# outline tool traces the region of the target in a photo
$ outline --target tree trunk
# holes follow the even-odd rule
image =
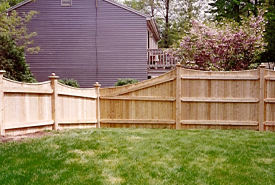
[[[234,3],[233,8],[235,15],[234,19],[238,22],[242,21],[241,20],[240,15],[240,8],[238,4],[236,3]]]
[[[154,17],[155,16],[154,13],[155,8],[154,3],[155,3],[154,0],[150,0],[151,12],[151,16]]]
[[[169,8],[170,0],[166,0],[165,9],[166,9],[165,20],[165,27],[164,42],[164,47],[167,48],[169,47],[168,39],[169,25]]]

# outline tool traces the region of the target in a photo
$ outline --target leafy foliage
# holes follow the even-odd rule
[[[243,70],[252,68],[256,66],[255,64],[264,50],[265,43],[264,40],[263,35],[265,23],[263,16],[263,12],[261,12],[257,17],[251,16],[248,18],[244,18],[241,25],[233,21],[225,21],[224,24],[219,23],[214,23],[204,24],[197,21],[193,21],[190,33],[183,37],[180,48],[175,52],[182,57],[183,64],[187,67],[204,70]]]
[[[138,82],[138,80],[129,78],[125,78],[127,79],[118,79],[116,83],[115,82],[115,86],[121,86],[129,84],[133,84]]]
[[[258,8],[263,5],[264,1],[265,0],[257,0],[253,1],[243,0],[217,0],[209,4],[212,7],[210,13],[213,13],[211,14],[215,15],[215,19],[219,21],[225,18],[234,20],[237,22],[241,22],[241,16],[249,16],[253,14],[255,16],[257,16],[258,11],[257,7]]]
[[[3,75],[6,77],[13,80],[27,82],[36,82],[36,81],[31,72],[28,65],[26,64],[25,59],[24,51],[22,47],[21,48],[17,46],[16,47],[15,41],[6,36],[0,36],[0,69],[2,69],[6,71],[7,72]]]
[[[198,18],[199,14],[202,10],[205,3],[201,2],[206,0],[188,0],[184,1],[178,0],[125,0],[124,4],[130,7],[143,12],[143,13],[150,14],[156,21],[159,27],[161,34],[161,39],[159,43],[159,47],[166,48],[172,47],[173,45],[178,43],[186,29],[189,29],[190,22],[192,18]]]
[[[33,44],[32,37],[36,35],[36,32],[28,33],[26,25],[32,18],[38,12],[31,11],[20,16],[14,11],[7,15],[6,10],[9,6],[9,2],[4,2],[0,4],[0,44],[1,42],[0,49],[0,68],[6,70],[6,73],[3,75],[6,77],[14,80],[28,82],[34,82],[36,81],[33,76],[25,60],[25,52],[36,53],[39,51],[40,47],[34,47]]]
[[[76,81],[78,80],[72,79],[60,79],[59,82],[64,84],[70,86],[78,88],[80,87],[78,82]]]
[[[266,50],[267,51],[263,53],[261,59],[265,62],[275,62],[275,1],[273,0],[274,1],[269,1],[267,5],[267,11],[265,14],[265,16],[267,20],[265,35],[265,39],[267,43]]]
[[[33,46],[33,42],[32,38],[38,34],[35,32],[28,33],[27,24],[38,12],[34,11],[31,11],[27,13],[23,13],[20,17],[16,11],[12,11],[8,16],[5,11],[1,12],[0,23],[0,35],[2,36],[9,37],[9,38],[14,40],[16,45],[19,47],[24,49],[24,51],[32,53],[38,53],[40,49],[38,46],[36,47]]]
[[[0,0],[0,3],[7,3],[10,5],[8,6],[13,6],[25,0]]]
[[[259,8],[264,9],[266,10],[265,17],[267,21],[265,35],[265,40],[267,43],[266,48],[266,52],[262,53],[261,58],[260,57],[261,62],[275,62],[275,6],[275,1],[273,0],[267,0],[269,1],[261,0],[250,1],[244,0],[215,0],[214,2],[210,3],[211,9],[210,13],[214,14],[214,19],[219,21],[225,18],[234,20],[238,22],[241,22],[241,16],[248,16],[252,14],[256,16],[257,16]]]

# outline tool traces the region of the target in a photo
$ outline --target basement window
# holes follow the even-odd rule
[[[72,6],[72,0],[61,0],[61,6]]]

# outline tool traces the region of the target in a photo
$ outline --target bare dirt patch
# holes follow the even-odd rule
[[[51,135],[53,134],[49,132],[45,132],[41,131],[39,132],[31,133],[19,135],[11,136],[1,136],[0,139],[0,143],[3,143],[15,141],[21,141],[28,138],[38,138],[49,135]]]

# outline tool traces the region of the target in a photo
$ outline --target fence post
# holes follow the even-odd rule
[[[96,104],[96,112],[97,124],[97,128],[100,128],[100,91],[101,83],[100,85],[97,81],[94,85],[94,87],[96,91],[96,97],[97,95]]]
[[[58,120],[59,122],[58,118],[59,114],[58,113],[58,95],[57,88],[59,76],[56,76],[55,73],[52,73],[52,74],[49,78],[51,82],[51,86],[53,90],[52,99],[52,118],[54,122],[54,126],[53,128],[54,130],[58,130],[59,129],[58,126]]]
[[[260,86],[259,93],[259,121],[258,119],[259,123],[259,131],[264,131],[264,127],[265,111],[264,99],[265,97],[265,82],[264,75],[265,65],[261,64],[259,67]]]
[[[0,135],[3,136],[5,135],[4,120],[4,96],[3,81],[3,76],[5,72],[4,70],[0,70]]]
[[[180,129],[181,127],[181,122],[180,124],[181,118],[181,64],[178,62],[176,65],[176,129]]]

